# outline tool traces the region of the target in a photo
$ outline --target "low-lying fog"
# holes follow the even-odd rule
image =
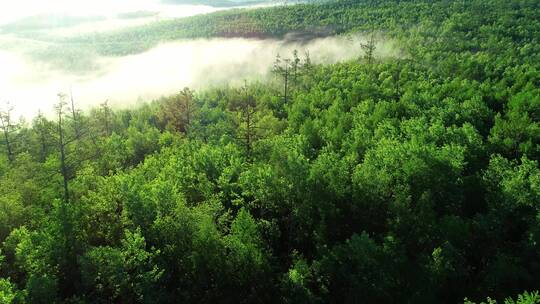
[[[35,115],[39,109],[50,114],[57,99],[57,93],[73,91],[74,98],[80,107],[84,108],[101,103],[107,99],[113,105],[129,105],[141,100],[146,101],[175,92],[186,86],[200,88],[211,85],[233,83],[241,83],[243,79],[259,79],[268,73],[278,53],[285,57],[290,57],[295,48],[301,56],[307,49],[314,63],[330,63],[357,57],[362,54],[358,36],[351,40],[344,37],[327,37],[313,40],[306,44],[286,43],[275,40],[229,39],[196,40],[165,44],[141,54],[117,58],[102,58],[97,61],[101,68],[97,71],[75,75],[51,68],[47,65],[29,61],[17,54],[0,50],[0,100],[9,100],[16,109],[16,113],[29,117]]]
[[[117,28],[123,21],[119,14],[133,12],[147,12],[154,11],[171,16],[187,16],[219,10],[208,6],[165,5],[159,0],[129,0],[129,5],[123,6],[128,0],[99,0],[95,1],[65,0],[19,0],[15,6],[0,12],[0,84],[0,105],[7,101],[15,107],[15,114],[30,118],[40,111],[51,114],[59,92],[72,92],[78,106],[84,109],[108,100],[112,105],[125,106],[172,94],[186,86],[198,89],[214,85],[241,84],[244,79],[255,80],[267,77],[277,54],[291,58],[293,50],[298,49],[300,57],[308,50],[314,63],[331,63],[361,56],[360,37],[331,37],[315,39],[305,43],[295,43],[290,41],[243,39],[203,39],[161,44],[141,54],[121,57],[99,57],[91,59],[91,70],[63,70],[50,61],[33,58],[32,52],[50,44],[47,40],[34,39],[25,32],[1,32],[1,25],[10,18],[27,16],[34,13],[74,14],[86,10],[87,16],[109,15],[106,19],[54,28],[37,29],[50,35],[77,34],[87,29],[100,30],[99,23],[106,29]],[[379,56],[391,48],[386,45],[378,48]],[[133,22],[142,22],[138,16]],[[147,17],[143,14],[143,21],[153,16]],[[89,7],[75,6],[84,4]],[[32,8],[25,11],[25,6]],[[81,56],[80,61],[86,60]]]

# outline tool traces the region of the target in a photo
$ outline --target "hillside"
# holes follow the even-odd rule
[[[354,60],[326,65],[311,63],[310,54],[281,54],[272,68],[272,77],[240,87],[222,86],[197,90],[179,87],[178,94],[144,103],[138,108],[116,109],[106,103],[82,113],[68,94],[60,94],[55,118],[40,116],[18,123],[6,107],[1,113],[0,178],[0,302],[13,303],[448,303],[494,300],[507,303],[539,303],[540,237],[540,2],[534,0],[408,1],[386,0],[352,1],[348,0],[221,12],[168,21],[113,32],[67,38],[61,42],[109,56],[140,53],[163,41],[207,37],[273,37],[362,34],[366,39]],[[396,42],[395,56],[377,57],[377,43],[387,38]]]

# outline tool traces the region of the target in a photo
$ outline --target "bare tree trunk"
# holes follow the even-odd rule
[[[61,157],[61,168],[63,179],[64,196],[65,202],[69,202],[68,175],[66,163],[65,143],[64,140],[64,132],[62,122],[62,117],[60,113],[59,115],[58,129],[59,135],[59,145]]]
[[[57,106],[58,122],[58,134],[59,138],[58,143],[59,147],[60,157],[61,172],[63,179],[64,200],[67,204],[69,201],[69,197],[68,174],[68,170],[66,162],[66,144],[63,120],[65,101],[64,102],[65,94],[59,94],[60,101]]]

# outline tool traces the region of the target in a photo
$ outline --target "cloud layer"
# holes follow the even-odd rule
[[[114,105],[129,106],[140,100],[146,101],[162,96],[171,94],[186,86],[201,88],[211,85],[241,83],[243,79],[260,79],[268,73],[278,53],[285,57],[290,57],[295,48],[302,54],[308,50],[314,63],[331,63],[358,57],[362,54],[360,47],[361,36],[352,38],[338,37],[331,37],[316,39],[304,44],[272,40],[234,39],[203,39],[164,44],[142,54],[116,58],[98,58],[97,63],[101,68],[96,71],[76,74],[66,73],[53,69],[46,65],[27,61],[21,56],[12,52],[0,51],[0,64],[3,68],[0,78],[0,100],[8,100],[16,107],[16,113],[29,117],[35,115],[39,109],[47,113],[52,110],[58,92],[67,92],[71,89],[78,104],[84,109],[108,100]]]

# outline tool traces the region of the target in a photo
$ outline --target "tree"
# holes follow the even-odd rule
[[[110,136],[112,133],[113,123],[113,119],[114,113],[108,102],[108,100],[104,101],[106,102],[101,103],[97,112],[96,115],[98,122],[98,123],[102,128],[102,134],[105,136]]]
[[[54,128],[54,123],[46,119],[40,109],[37,116],[34,119],[32,123],[32,129],[37,139],[39,146],[39,161],[44,162],[49,154],[51,146],[51,141],[52,135],[51,133]]]
[[[367,41],[365,42],[360,44],[361,47],[364,52],[364,58],[370,66],[373,63],[374,59],[374,53],[376,49],[376,41],[374,32],[372,31],[369,35]]]
[[[2,278],[0,278],[0,303],[4,304],[8,304],[13,303],[15,299],[17,294],[15,288],[15,287],[9,280]]]
[[[176,131],[187,134],[189,132],[192,125],[196,108],[194,100],[194,92],[186,87],[178,94],[164,101],[161,105],[161,110],[159,113],[160,118],[166,126],[169,126]]]
[[[251,161],[252,156],[253,144],[258,138],[257,125],[258,120],[257,113],[257,103],[253,95],[249,91],[246,83],[239,93],[238,100],[232,103],[232,107],[239,115],[238,120],[239,126],[237,132],[237,139],[240,140],[245,148],[248,160]]]
[[[230,229],[230,233],[225,240],[226,246],[229,252],[227,261],[233,271],[239,273],[234,278],[233,286],[241,287],[243,297],[252,301],[256,298],[263,298],[269,291],[269,281],[266,277],[270,268],[267,253],[264,247],[256,221],[243,207],[238,213],[231,225]]]
[[[507,109],[504,115],[497,114],[495,118],[495,124],[491,129],[489,139],[496,151],[508,157],[517,159],[524,155],[533,159],[540,159],[540,90],[534,89],[530,90],[525,90],[514,95],[507,103]]]
[[[287,104],[289,100],[290,83],[289,83],[293,68],[292,66],[293,64],[290,59],[282,59],[280,55],[278,54],[274,63],[272,71],[273,73],[282,78],[283,86],[283,93],[282,97],[285,104]]]
[[[303,61],[299,56],[297,50],[293,50],[292,59],[288,58],[284,59],[278,54],[272,68],[272,73],[279,77],[281,82],[283,83],[282,95],[281,97],[286,105],[289,101],[291,96],[291,91],[298,89],[302,79],[304,81],[304,76],[308,76],[312,73],[314,68],[310,56],[309,51],[306,50]]]
[[[301,69],[301,61],[299,57],[298,56],[298,52],[299,51],[295,50],[293,52],[293,58],[291,62],[292,75],[292,79],[294,87],[296,87],[298,84],[298,79],[300,75]]]
[[[247,81],[242,88],[235,91],[231,101],[229,102],[228,107],[232,115],[232,122],[233,128],[230,132],[241,144],[245,150],[248,162],[252,162],[255,143],[260,140],[268,137],[281,131],[283,124],[274,116],[272,111],[263,103],[256,100],[255,93],[256,88],[248,86]]]
[[[0,109],[0,127],[2,131],[3,135],[3,141],[6,148],[7,157],[10,162],[14,161],[13,143],[11,138],[13,133],[17,131],[17,125],[13,124],[11,114],[14,108],[8,103],[6,103],[6,109],[2,111]]]
[[[105,302],[140,303],[148,303],[153,302],[152,297],[158,296],[158,288],[157,283],[163,273],[155,264],[154,258],[158,252],[150,252],[146,250],[146,240],[141,234],[140,230],[133,232],[126,230],[125,235],[120,248],[105,247],[95,247],[88,251],[82,258],[83,284],[93,299],[100,299]]]
[[[306,50],[304,54],[304,58],[302,62],[301,61],[300,75],[303,76],[308,76],[312,73],[314,68],[313,64],[311,60],[310,54],[308,50]]]
[[[536,292],[525,292],[521,294],[518,295],[516,300],[510,297],[505,299],[503,303],[506,304],[536,304],[540,303],[540,295],[538,291],[534,291]],[[486,301],[485,302],[483,301],[479,303],[481,304],[496,304],[499,302],[488,297]],[[476,304],[476,302],[473,302],[466,298],[465,297],[464,303],[467,304]]]
[[[68,107],[67,99],[67,95],[59,92],[58,97],[59,101],[55,106],[56,120],[57,118],[54,137],[59,155],[59,160],[60,174],[62,175],[63,183],[64,201],[69,203],[69,180],[73,178],[75,171],[83,165],[87,161],[94,159],[100,155],[100,147],[97,142],[93,132],[90,131],[89,125],[84,122],[84,116],[77,110],[73,111],[74,105],[73,101],[71,107]]]
[[[320,290],[327,291],[327,301],[335,301],[341,303],[357,303],[365,301],[371,303],[388,303],[393,302],[390,293],[394,288],[394,281],[390,279],[390,272],[392,268],[384,250],[371,239],[365,232],[361,234],[355,234],[348,240],[342,244],[337,245],[320,260],[318,264],[318,269],[320,280]]]
[[[67,104],[66,100],[66,95],[62,93],[58,93],[59,103],[55,107],[56,112],[57,116],[57,137],[58,142],[57,142],[60,155],[60,169],[63,181],[64,200],[67,204],[69,201],[69,187],[68,183],[69,179],[68,167],[66,157],[66,150],[68,145],[72,142],[66,138],[65,112]]]

